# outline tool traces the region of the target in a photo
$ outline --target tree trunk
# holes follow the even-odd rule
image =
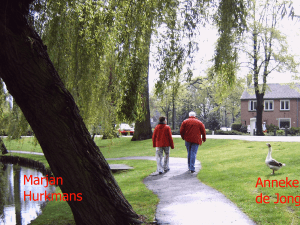
[[[137,120],[135,124],[135,130],[132,138],[131,141],[144,140],[148,139],[152,139],[152,131],[150,119],[149,97],[148,79],[148,75],[147,74],[147,79],[143,96],[144,100],[145,114],[144,120],[140,121]]]
[[[253,35],[253,39],[254,63],[253,62],[254,70],[254,75],[253,77],[254,81],[254,85],[257,103],[256,114],[256,135],[258,136],[262,136],[264,135],[262,131],[262,123],[263,103],[263,99],[264,93],[260,93],[258,81],[259,72],[258,63],[258,58],[257,41],[258,35],[256,27],[254,29]]]
[[[124,197],[113,176],[108,165],[99,149],[93,141],[82,119],[72,96],[66,89],[48,56],[46,49],[37,33],[29,26],[24,15],[28,15],[28,5],[30,1],[6,1],[0,8],[0,76],[6,84],[8,90],[20,107],[33,130],[41,146],[54,175],[63,179],[63,183],[59,185],[63,193],[73,193],[82,195],[82,199],[68,201],[77,224],[83,225],[100,224],[111,224],[115,225],[136,223],[138,216]]]
[[[264,134],[262,130],[262,121],[263,107],[264,109],[263,104],[263,98],[264,94],[262,93],[257,93],[256,97],[257,101],[256,116],[256,135],[259,136],[263,136]]]
[[[172,100],[172,129],[175,130],[176,128],[176,123],[175,125],[176,121],[176,115],[175,102],[175,98],[174,89],[173,87]]]
[[[1,137],[0,140],[0,150],[2,153],[3,154],[7,154],[8,152],[8,151]]]
[[[149,79],[150,55],[151,35],[151,31],[150,29],[149,33],[146,38],[148,43],[147,59],[146,64],[147,62],[147,74],[144,80],[144,93],[142,94],[144,103],[144,107],[145,112],[144,119],[141,121],[137,120],[135,124],[135,129],[134,134],[131,140],[132,141],[151,139],[152,139],[152,131],[150,117],[149,97],[149,88],[148,79]]]

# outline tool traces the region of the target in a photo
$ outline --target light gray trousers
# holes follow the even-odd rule
[[[164,170],[169,170],[169,159],[170,147],[156,147],[156,154],[157,168],[157,172],[164,172]],[[164,164],[162,164],[163,159],[164,157]],[[165,153],[165,155],[162,154]]]

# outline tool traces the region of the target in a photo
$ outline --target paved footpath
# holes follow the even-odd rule
[[[160,200],[156,212],[156,220],[158,224],[165,225],[193,225],[230,224],[237,224],[241,225],[246,224],[255,224],[240,209],[222,194],[214,189],[200,182],[197,177],[201,167],[200,163],[197,159],[196,166],[196,172],[192,175],[187,169],[187,159],[170,157],[170,171],[161,175],[156,172],[144,179],[144,182],[150,190],[151,190],[157,195]],[[106,159],[109,160],[130,160],[134,159],[147,160],[155,160],[155,157],[126,157],[122,158]]]

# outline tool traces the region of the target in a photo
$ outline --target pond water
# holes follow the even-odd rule
[[[0,163],[0,225],[26,225],[28,224],[42,213],[42,208],[46,205],[46,201],[42,199],[37,200],[37,198],[31,196],[46,192],[48,193],[52,193],[56,190],[54,185],[49,185],[46,188],[46,183],[41,184],[37,182],[33,183],[27,181],[29,180],[32,181],[40,179],[45,176],[40,172],[34,169],[29,168],[11,164],[4,164]],[[32,179],[29,178],[32,174]],[[24,185],[24,179],[26,180]]]

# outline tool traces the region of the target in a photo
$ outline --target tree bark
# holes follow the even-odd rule
[[[257,41],[258,35],[257,30],[255,26],[253,34],[253,39],[254,63],[253,62],[254,70],[254,75],[253,77],[254,81],[254,85],[257,103],[256,114],[256,135],[258,136],[262,136],[264,135],[262,131],[262,121],[263,105],[263,101],[264,93],[260,93],[258,81],[259,72],[258,63],[258,51],[257,47],[258,39]]]
[[[3,155],[8,153],[8,151],[1,137],[0,139],[0,151],[1,151]]]
[[[144,140],[148,139],[152,139],[152,131],[150,119],[149,95],[149,85],[148,81],[149,77],[149,73],[150,61],[149,63],[150,58],[150,54],[151,36],[151,31],[150,29],[149,33],[146,38],[148,43],[147,59],[146,64],[147,62],[147,75],[144,80],[144,93],[141,95],[143,96],[145,115],[143,120],[137,120],[135,124],[135,130],[132,138],[131,141]],[[152,26],[152,22],[151,21],[151,25],[150,28]]]
[[[152,139],[152,131],[150,119],[149,97],[148,79],[148,75],[147,77],[147,80],[145,86],[145,88],[143,96],[145,102],[144,103],[146,113],[144,119],[145,120],[139,121],[137,120],[135,124],[135,130],[132,138],[131,141],[144,140],[148,139]]]
[[[175,130],[176,128],[176,116],[175,101],[175,95],[174,91],[175,93],[174,86],[172,92],[172,129]]]
[[[100,224],[131,224],[138,223],[138,216],[134,211],[123,195],[110,171],[109,167],[99,149],[93,141],[82,119],[72,96],[66,89],[48,56],[46,49],[37,33],[29,26],[26,18],[30,1],[15,1],[5,1],[0,8],[0,76],[6,84],[8,90],[20,107],[33,130],[43,150],[44,154],[55,177],[62,177],[63,183],[59,185],[63,193],[69,193],[82,194],[82,201],[68,201],[77,224],[83,225]]]
[[[262,130],[262,121],[263,107],[264,109],[263,102],[263,98],[264,94],[262,93],[257,93],[256,96],[257,101],[256,116],[256,135],[259,136],[263,136],[264,134]]]

